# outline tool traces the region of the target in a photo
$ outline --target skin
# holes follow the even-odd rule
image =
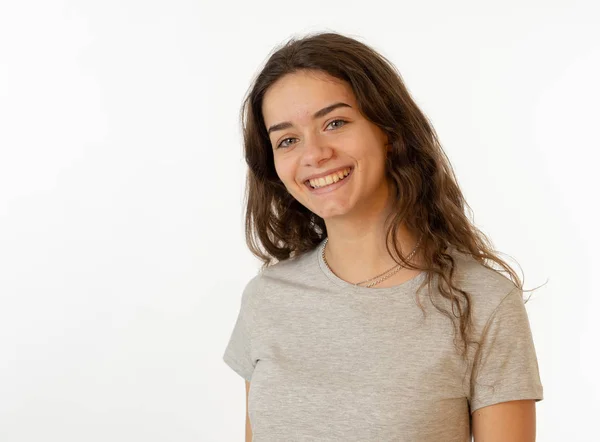
[[[356,283],[372,278],[397,265],[385,248],[385,217],[390,211],[390,203],[395,197],[394,188],[385,178],[385,158],[391,147],[384,132],[359,111],[354,93],[348,84],[322,73],[313,71],[300,71],[282,77],[267,90],[263,102],[262,110],[266,128],[276,127],[269,133],[276,172],[290,194],[303,205],[324,219],[329,234],[325,255],[329,265],[336,275],[349,282]],[[320,195],[313,194],[304,183],[305,177],[347,165],[353,166],[354,170],[347,183],[335,191]],[[374,287],[380,288],[396,285],[418,275],[421,271],[404,269]],[[402,225],[397,239],[404,254],[411,253],[418,239]],[[314,119],[315,112],[337,103],[350,105],[339,107]],[[287,122],[288,126],[283,129],[278,127]],[[418,262],[418,253],[412,261]]]
[[[252,442],[252,438],[253,438],[251,425],[248,412],[248,397],[250,389],[250,382],[246,380],[245,382],[246,394],[246,413],[245,434],[245,442]]]
[[[333,272],[348,282],[355,283],[369,279],[395,266],[385,247],[385,218],[390,210],[390,201],[397,196],[385,177],[385,157],[390,148],[386,134],[359,112],[353,91],[348,84],[320,72],[303,71],[283,76],[268,89],[264,97],[262,110],[266,128],[276,127],[269,133],[276,171],[289,193],[304,206],[324,219],[329,238],[326,250],[326,258]],[[499,403],[476,410],[472,415],[472,429],[475,442],[535,442],[535,403],[532,399]],[[304,183],[306,176],[351,164],[355,168],[348,182],[333,192],[321,195],[312,194]],[[415,277],[420,271],[404,269],[374,287],[390,287]],[[403,226],[397,238],[404,255],[413,250],[418,238]],[[248,414],[248,398],[250,383],[246,380],[246,442],[252,442],[252,431]],[[336,103],[344,103],[348,105],[335,108],[314,118],[315,113]],[[412,261],[419,264],[422,259],[417,252]]]
[[[472,424],[473,438],[475,442],[535,442],[536,436],[536,409],[534,400],[520,400],[500,403],[478,409],[472,415]]]

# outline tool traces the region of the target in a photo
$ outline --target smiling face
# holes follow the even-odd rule
[[[355,215],[365,211],[383,208],[388,195],[388,183],[385,177],[385,157],[388,149],[387,138],[384,132],[360,113],[353,91],[347,83],[320,72],[299,71],[282,77],[267,90],[263,100],[262,113],[269,136],[277,174],[291,195],[311,211],[324,219],[336,216]],[[314,189],[306,180],[313,175],[319,175],[333,171],[340,172],[321,181],[312,182],[321,188]],[[344,177],[349,167],[351,173]]]

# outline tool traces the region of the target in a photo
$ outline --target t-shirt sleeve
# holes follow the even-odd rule
[[[246,284],[241,297],[241,304],[238,315],[223,356],[224,362],[246,380],[250,381],[256,362],[253,356],[252,345],[252,337],[254,326],[254,304],[255,293],[259,284],[259,275],[257,275]]]
[[[505,297],[492,314],[483,329],[479,347],[475,355],[471,380],[471,388],[469,400],[471,414],[479,408],[502,402],[517,400],[533,399],[537,402],[543,400],[543,387],[540,379],[538,363],[529,321],[521,289],[515,288]]]

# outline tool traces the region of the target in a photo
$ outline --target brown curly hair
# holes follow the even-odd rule
[[[423,235],[421,244],[427,277],[423,285],[431,286],[434,275],[438,274],[438,291],[452,304],[452,313],[434,304],[439,311],[449,317],[460,334],[462,345],[462,356],[466,357],[472,324],[470,295],[454,284],[455,259],[449,254],[449,247],[468,255],[487,267],[499,272],[506,271],[515,285],[523,291],[523,284],[513,269],[498,256],[490,241],[465,214],[466,207],[472,213],[458,185],[455,174],[430,122],[413,100],[396,68],[383,56],[367,45],[355,39],[334,32],[326,32],[292,38],[272,53],[252,83],[243,102],[240,116],[243,130],[245,159],[249,168],[245,192],[245,231],[247,244],[251,252],[263,262],[261,271],[278,261],[290,259],[312,250],[327,236],[325,221],[291,196],[277,175],[271,146],[262,113],[263,99],[268,88],[282,76],[299,71],[319,71],[346,82],[355,94],[359,109],[365,117],[384,131],[392,145],[386,161],[386,176],[402,197],[394,201],[392,220],[386,233],[388,239],[387,250],[397,263],[412,269],[419,268],[406,261],[394,239],[402,223],[412,232]],[[497,263],[503,270],[493,269],[491,262]]]

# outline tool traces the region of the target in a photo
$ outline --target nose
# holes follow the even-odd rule
[[[318,134],[311,134],[305,137],[303,149],[302,160],[305,166],[319,167],[321,163],[329,159],[333,153],[333,149],[324,136]]]

